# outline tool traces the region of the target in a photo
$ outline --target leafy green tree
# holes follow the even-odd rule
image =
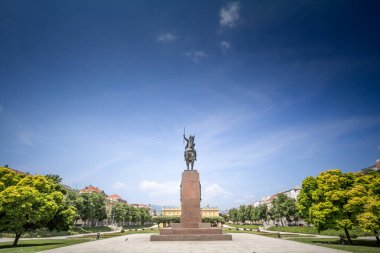
[[[12,186],[17,184],[21,178],[25,177],[24,175],[18,174],[13,171],[7,167],[0,167],[0,191],[2,191],[6,189],[7,187]]]
[[[225,222],[227,222],[231,219],[229,219],[229,215],[227,214],[223,214],[222,216]]]
[[[141,224],[141,212],[139,208],[131,206],[131,211],[130,209],[132,219],[131,220],[135,225],[137,224]]]
[[[11,231],[15,232],[16,236],[13,245],[16,246],[22,233],[29,230],[47,226],[48,222],[52,220],[59,209],[63,202],[63,195],[60,191],[55,191],[56,185],[45,177],[43,176],[27,176],[20,179],[17,183],[13,180],[11,180],[3,174],[10,175],[9,171],[1,170],[3,177],[1,177],[3,190],[0,193],[0,230]]]
[[[262,204],[257,207],[257,219],[262,221],[265,222],[268,220],[268,206],[266,204]]]
[[[56,184],[60,184],[62,183],[62,179],[59,175],[53,174],[49,174],[45,175],[45,177],[51,180]]]
[[[125,210],[125,223],[126,221],[129,225],[132,221],[132,209],[135,207],[127,205],[126,205],[124,206]]]
[[[247,219],[246,210],[246,206],[244,205],[240,205],[239,209],[238,210],[238,220],[243,223],[245,223],[246,219]]]
[[[145,223],[151,222],[152,218],[149,212],[149,209],[147,208],[142,207],[141,209],[140,207],[141,221],[141,225],[145,225]]]
[[[229,210],[229,215],[231,221],[232,219],[233,224],[234,224],[239,221],[239,211],[235,208],[233,208]]]
[[[303,182],[301,191],[298,197],[297,206],[301,214],[305,217],[308,222],[313,224],[320,231],[328,229],[342,229],[344,230],[349,243],[352,244],[352,240],[348,231],[358,226],[357,216],[358,212],[357,208],[353,208],[353,205],[349,205],[350,196],[349,192],[354,184],[354,173],[343,173],[339,170],[329,170],[324,172],[323,172],[315,178],[311,177],[306,178]]]
[[[203,217],[202,220],[203,223],[211,223],[211,226],[215,227],[219,224],[217,223],[223,224],[225,222],[224,218],[220,216],[215,216],[217,217]]]
[[[160,222],[161,223],[163,224],[163,227],[165,227],[173,223],[179,223],[180,221],[180,217],[178,216],[156,216],[154,217],[153,218],[153,222],[157,223],[159,227]]]
[[[377,172],[366,174],[357,174],[355,180],[355,184],[353,188],[349,191],[350,199],[348,203],[351,209],[355,209],[358,214],[359,225],[363,230],[368,231],[373,231],[375,235],[378,244],[380,245],[380,240],[378,235],[378,231],[380,231],[380,174]]]
[[[119,226],[123,224],[126,220],[127,212],[127,208],[124,206],[127,206],[123,203],[117,203],[116,205],[112,207],[111,214],[111,216],[114,222],[116,222]]]
[[[96,193],[94,193],[93,204],[94,202],[95,212],[95,218],[94,216],[95,223],[95,227],[97,224],[97,222],[101,221],[107,218],[106,207],[106,199],[104,195]]]
[[[293,221],[296,217],[297,215],[296,204],[296,200],[287,196],[286,194],[282,193],[278,194],[275,199],[274,199],[272,203],[272,207],[269,213],[272,219],[281,222],[282,226],[284,226],[284,220],[282,219],[286,219],[289,222]]]
[[[71,206],[75,207],[76,212],[73,218],[73,219],[76,224],[79,219],[80,221],[84,208],[84,200],[78,190],[76,190],[66,189],[66,193],[65,197],[66,203]]]
[[[97,225],[97,222],[103,220],[107,218],[105,203],[106,200],[104,195],[94,192],[90,193],[85,193],[81,194],[81,196],[83,200],[83,204],[80,215],[81,219],[86,223],[92,225]]]

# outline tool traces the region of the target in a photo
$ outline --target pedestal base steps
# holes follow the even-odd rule
[[[224,234],[221,228],[211,227],[211,223],[201,223],[201,211],[200,207],[201,195],[201,189],[198,170],[186,170],[182,173],[181,192],[181,219],[180,223],[172,224],[172,228],[166,228],[160,229],[160,235],[152,235],[150,238],[151,241],[205,241],[228,240],[232,240],[232,235]]]
[[[150,240],[151,241],[217,241],[228,240],[232,240],[232,235],[228,234],[198,234],[178,235],[160,235],[156,234],[158,235],[151,235]]]

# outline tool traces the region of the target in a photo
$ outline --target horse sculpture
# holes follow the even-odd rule
[[[186,162],[187,170],[189,170],[189,164],[191,164],[191,170],[193,170],[194,164],[194,163],[197,159],[196,158],[196,151],[194,148],[195,145],[194,140],[195,136],[190,135],[188,140],[183,134],[183,136],[187,143],[185,148],[184,157],[184,158]]]

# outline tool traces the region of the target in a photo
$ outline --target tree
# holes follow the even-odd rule
[[[114,222],[116,222],[119,226],[123,224],[126,220],[127,212],[126,204],[122,203],[117,203],[116,205],[112,207],[111,214],[111,216]]]
[[[0,170],[2,191],[0,191],[0,230],[13,231],[16,235],[13,246],[17,246],[18,241],[22,233],[29,230],[44,227],[51,221],[59,209],[63,201],[63,195],[60,191],[55,191],[56,185],[43,176],[28,176],[21,178],[15,185],[16,181],[7,177],[12,174],[12,173],[2,168]]]
[[[263,220],[261,221],[266,222],[268,219],[268,206],[266,204],[262,204],[257,207],[257,219],[259,220]]]
[[[81,219],[87,223],[89,222],[92,225],[97,225],[97,222],[106,219],[107,217],[105,205],[105,196],[101,194],[94,192],[90,193],[85,193],[81,194],[81,196],[83,200],[83,205],[80,214]]]
[[[159,225],[161,222],[163,225],[163,227],[165,227],[172,223],[179,223],[180,221],[180,217],[178,216],[157,216],[153,217],[153,222],[155,222]]]
[[[238,212],[238,220],[243,223],[245,223],[246,219],[247,221],[246,206],[244,205],[240,205]]]
[[[233,208],[229,210],[229,216],[231,221],[232,219],[233,225],[234,223],[239,221],[239,213],[237,209],[235,208]]]
[[[24,175],[18,174],[13,171],[7,167],[0,167],[0,191],[2,191],[6,189],[7,187],[15,185],[24,177]]]
[[[49,174],[45,175],[45,177],[51,180],[56,184],[61,184],[62,180],[62,179],[59,175],[53,174]]]
[[[131,206],[131,215],[132,219],[131,220],[135,225],[137,224],[141,224],[141,212],[139,208]]]
[[[373,231],[375,235],[378,245],[380,245],[380,240],[378,235],[378,231],[380,231],[380,174],[377,172],[373,172],[368,174],[357,174],[355,181],[355,185],[349,193],[351,197],[348,204],[351,205],[351,208],[356,208],[356,212],[359,213],[358,216],[359,226],[364,230],[369,231]]]
[[[141,207],[143,208],[138,208],[140,209],[141,217],[141,225],[143,225],[148,222],[151,222],[152,218],[149,212],[149,209],[147,208]]]
[[[329,170],[324,172],[323,172],[315,178],[311,177],[306,178],[303,182],[301,191],[298,197],[297,207],[303,216],[308,222],[313,224],[320,231],[328,229],[342,229],[344,230],[349,243],[352,244],[352,240],[348,231],[358,226],[357,218],[358,212],[353,206],[348,204],[350,197],[349,192],[354,183],[354,173],[343,173],[339,170]]]
[[[84,208],[84,200],[80,193],[76,190],[66,189],[66,191],[65,200],[68,205],[75,207],[76,211],[74,216],[73,219],[76,224],[79,219],[80,221]]]
[[[203,217],[202,219],[202,223],[209,223],[214,227],[218,226],[218,222],[219,223],[223,224],[225,221],[223,217],[221,216],[217,216],[215,217]]]

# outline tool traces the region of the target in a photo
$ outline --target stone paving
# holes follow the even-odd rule
[[[344,253],[345,251],[336,250],[292,241],[273,238],[251,234],[238,233],[234,233],[232,241],[149,241],[150,234],[134,234],[128,235],[128,240],[125,240],[127,236],[118,237],[85,243],[65,247],[46,251],[44,253],[66,253],[70,252],[81,253],[93,253],[108,252],[119,253],[123,252],[144,253],[194,253],[229,253],[233,252],[240,253],[324,253]]]

